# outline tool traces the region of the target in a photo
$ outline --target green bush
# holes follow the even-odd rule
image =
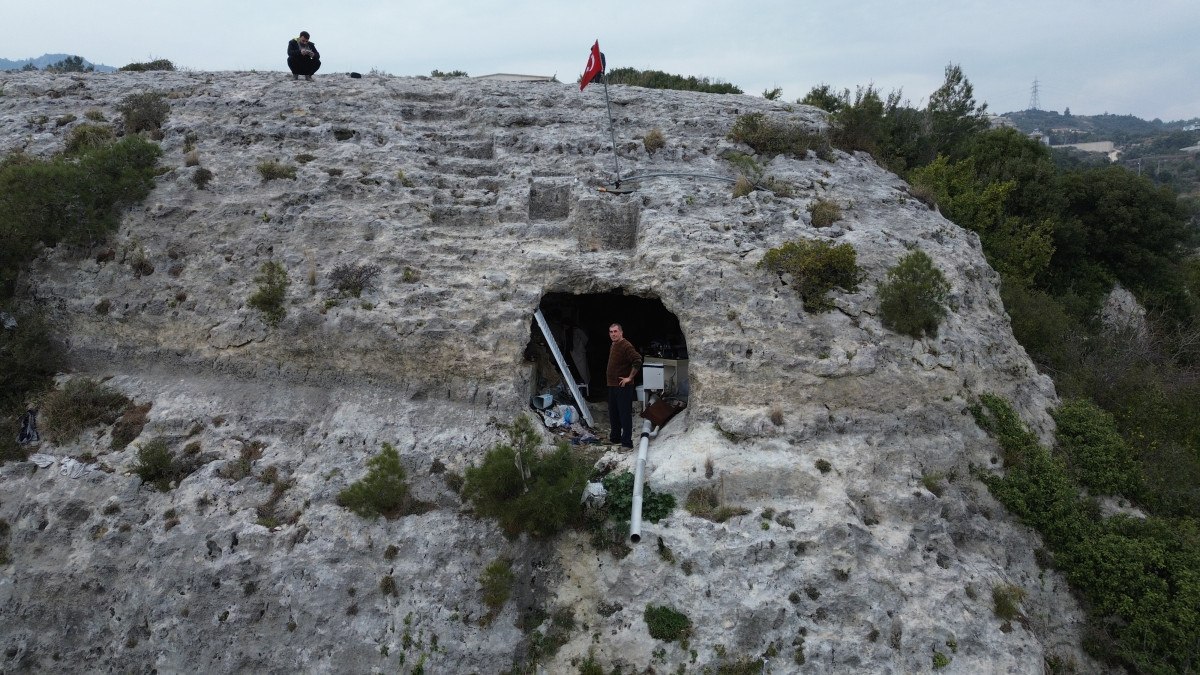
[[[1075,478],[1094,494],[1118,494],[1133,498],[1137,497],[1139,490],[1138,470],[1132,452],[1117,431],[1113,416],[1086,399],[1073,399],[1065,402],[1052,413],[1058,427],[1057,436],[1058,450],[1064,454]]]
[[[934,266],[928,255],[921,251],[916,250],[903,257],[897,265],[888,271],[886,280],[879,288],[881,318],[883,325],[895,331],[918,339],[924,336],[936,336],[940,323],[946,314],[945,303],[950,287],[942,272]]]
[[[686,639],[691,634],[691,623],[688,617],[684,614],[666,606],[659,606],[647,605],[644,611],[644,619],[647,625],[649,633],[655,639],[669,642]]]
[[[119,392],[88,378],[78,378],[67,382],[62,388],[48,394],[42,402],[41,411],[42,430],[47,439],[58,444],[68,443],[76,439],[84,429],[97,425],[108,425],[114,423],[129,402],[128,398]]]
[[[1007,474],[982,476],[994,496],[1023,521],[1038,529],[1053,554],[1054,565],[1084,599],[1089,614],[1088,633],[1084,646],[1092,655],[1136,672],[1186,672],[1194,666],[1194,647],[1200,640],[1200,625],[1195,610],[1200,599],[1200,526],[1190,517],[1132,519],[1121,515],[1102,520],[1093,505],[1081,499],[1065,463],[1038,444],[1004,400],[987,395],[973,411],[983,427],[996,436],[1006,455]],[[1060,414],[1067,425],[1059,447],[1112,450],[1107,420],[1090,410],[1072,407]],[[998,616],[1016,616],[1018,599],[1003,588],[994,597]]]
[[[1020,615],[1020,604],[1026,596],[1024,589],[1013,585],[998,585],[993,588],[992,594],[994,615],[1006,621],[1012,621]]]
[[[483,588],[483,599],[491,615],[498,614],[510,597],[515,577],[511,570],[511,564],[507,559],[499,558],[487,565],[480,578],[480,582]]]
[[[6,329],[0,328],[0,412],[23,408],[24,398],[50,386],[50,380],[63,364],[62,348],[53,338],[49,326],[41,314],[31,310],[19,311],[10,311],[16,322],[16,327]]]
[[[685,76],[676,75],[656,70],[640,70],[630,67],[610,69],[603,75],[610,84],[621,84],[648,88],[693,91],[722,94],[740,94],[744,92],[734,85],[718,80],[714,82],[705,77]]]
[[[540,438],[527,417],[521,416],[508,428],[509,440],[489,450],[480,466],[467,467],[463,495],[474,504],[478,515],[496,519],[508,535],[526,532],[535,537],[549,537],[571,524],[579,522],[581,515],[580,498],[592,466],[583,458],[574,456],[569,445],[561,444],[546,454],[539,454]]]
[[[810,131],[797,124],[792,124],[768,119],[763,112],[741,114],[736,120],[728,135],[731,140],[747,144],[757,152],[771,155],[788,154],[803,158],[809,150],[814,150],[820,158],[826,159],[830,157],[830,147],[828,139],[819,133]]]
[[[107,125],[87,123],[82,123],[71,129],[66,142],[64,153],[70,155],[78,155],[84,151],[89,150],[109,144],[115,139],[115,133],[111,127]]]
[[[136,134],[142,132],[159,133],[170,112],[170,107],[163,94],[156,92],[145,92],[138,94],[132,94],[125,97],[117,107],[122,116],[126,134]]]
[[[258,164],[256,168],[262,178],[263,183],[277,179],[289,179],[294,180],[296,177],[296,167],[284,164],[274,160],[266,160]]]
[[[617,519],[625,520],[626,514],[631,514],[634,474],[627,471],[607,475],[602,481],[607,494],[605,505],[606,510]],[[643,486],[642,517],[645,522],[656,523],[670,515],[676,505],[675,497],[668,493],[656,493],[648,486]]]
[[[827,227],[831,225],[842,218],[842,213],[840,205],[835,201],[824,199],[818,199],[807,205],[807,210],[811,215],[813,226],[818,228]]]
[[[138,449],[137,462],[133,471],[146,483],[151,484],[161,491],[166,492],[169,488],[170,482],[176,478],[178,473],[178,468],[165,439],[157,438],[147,442]]]
[[[251,307],[257,309],[262,312],[267,323],[273,326],[277,326],[287,313],[284,304],[287,288],[290,282],[285,268],[279,263],[270,261],[263,264],[255,280],[259,287],[248,299],[247,304]]]
[[[406,515],[425,512],[429,506],[414,499],[406,482],[406,474],[397,451],[391,444],[384,443],[381,452],[367,461],[368,471],[366,476],[340,492],[337,498],[338,503],[365,518],[373,518],[381,515],[388,519],[395,519]]]
[[[11,297],[17,273],[34,255],[38,245],[55,246],[61,242],[75,246],[90,245],[100,241],[118,227],[121,209],[141,201],[154,185],[154,166],[162,151],[157,145],[139,138],[125,138],[118,142],[83,150],[78,156],[58,157],[48,161],[37,160],[20,155],[12,155],[0,162],[0,302]]]
[[[209,169],[205,167],[199,167],[192,175],[191,179],[195,186],[200,190],[205,190],[207,186],[211,181],[215,174]]]
[[[825,295],[836,286],[850,292],[856,292],[863,275],[856,263],[856,252],[850,244],[834,245],[826,241],[797,240],[767,251],[759,266],[777,273],[791,275],[795,289],[803,301],[805,311],[818,312],[831,309],[835,306]]]
[[[157,59],[147,62],[133,62],[119,68],[120,71],[136,72],[157,71],[175,71],[176,67],[173,62],[167,59]]]

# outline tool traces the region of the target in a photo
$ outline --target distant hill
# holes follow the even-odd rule
[[[1147,138],[1182,131],[1187,127],[1200,123],[1200,119],[1167,122],[1157,119],[1149,121],[1130,115],[1120,115],[1106,114],[1094,116],[1063,114],[1056,111],[1026,110],[1001,115],[1014,123],[1018,129],[1026,133],[1038,130],[1049,135],[1052,143],[1059,144],[1111,140],[1119,145],[1133,142]]]
[[[0,58],[0,71],[5,70],[19,70],[31,63],[40,70],[48,66],[59,62],[73,55],[69,54],[61,53],[59,54],[45,54],[39,57],[16,60],[12,60]],[[93,67],[96,72],[113,72],[117,70],[116,67],[100,64],[96,64],[84,59],[84,63]]]

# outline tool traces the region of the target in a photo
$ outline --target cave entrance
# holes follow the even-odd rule
[[[625,336],[643,356],[644,365],[637,378],[639,400],[644,401],[644,389],[661,389],[666,395],[686,400],[689,392],[686,340],[679,319],[665,307],[659,298],[627,295],[622,288],[607,292],[582,294],[551,292],[543,296],[539,307],[566,363],[589,403],[593,417],[601,423],[607,420],[606,368],[610,345],[608,329],[612,323],[621,323]],[[574,402],[535,320],[530,320],[530,337],[525,357],[533,364],[530,396],[532,401],[539,397],[552,396],[555,402],[570,405]]]

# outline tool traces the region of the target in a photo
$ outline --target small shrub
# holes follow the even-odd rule
[[[301,153],[294,157],[295,161],[300,164],[306,164],[318,158],[314,155],[309,153]]]
[[[331,131],[337,141],[345,141],[350,139],[357,135],[357,131],[345,128],[336,128]]]
[[[204,190],[214,177],[214,173],[206,167],[199,167],[192,175],[191,179],[197,189]]]
[[[747,196],[753,192],[755,188],[753,183],[744,175],[739,175],[733,187],[732,196],[736,198]]]
[[[65,145],[64,152],[69,155],[76,155],[82,152],[109,144],[116,138],[113,128],[107,125],[83,123],[71,129]]]
[[[950,664],[951,659],[939,651],[935,651],[932,657],[932,666],[934,670],[940,669]]]
[[[769,250],[758,266],[780,274],[790,274],[797,293],[803,299],[804,309],[809,312],[818,312],[833,309],[833,304],[825,295],[835,287],[840,287],[849,292],[856,292],[863,275],[856,263],[856,252],[850,244],[834,245],[825,241],[797,240]]]
[[[842,213],[840,205],[835,201],[824,199],[818,199],[807,205],[807,211],[811,214],[812,226],[820,228],[827,227],[831,225],[842,218]]]
[[[1010,621],[1018,617],[1020,613],[1019,606],[1026,594],[1025,590],[1013,585],[998,585],[993,588],[992,594],[994,606],[994,615],[1006,621]]]
[[[899,333],[919,339],[924,336],[936,336],[939,326],[946,313],[944,305],[950,289],[950,285],[940,270],[935,267],[927,254],[918,250],[908,254],[894,267],[887,272],[887,279],[879,286],[880,310],[883,325]]]
[[[723,504],[717,488],[711,487],[699,487],[691,491],[686,498],[684,508],[692,515],[715,522],[725,522],[733,517],[745,515],[751,512],[747,509],[742,507]]]
[[[287,179],[294,180],[296,177],[296,167],[284,164],[274,160],[266,160],[258,164],[256,168],[264,183],[277,179]]]
[[[129,405],[115,424],[111,433],[110,446],[112,450],[123,450],[131,442],[140,435],[147,422],[148,415],[153,403],[148,402],[141,405]]]
[[[47,395],[41,406],[41,418],[46,438],[58,444],[74,441],[84,429],[97,424],[109,425],[115,422],[129,401],[124,395],[91,379],[80,378],[69,381],[61,388]]]
[[[388,595],[393,596],[397,595],[397,585],[393,576],[387,575],[382,578],[380,582],[380,590],[383,595],[388,596]]]
[[[499,612],[510,597],[515,577],[512,572],[510,562],[502,558],[498,558],[489,564],[484,570],[480,578],[480,582],[483,588],[483,602],[489,609],[489,614],[494,617]]]
[[[250,296],[247,302],[249,306],[262,312],[267,323],[273,326],[277,326],[286,314],[284,302],[289,281],[286,270],[280,263],[270,261],[263,264],[255,281],[258,285],[256,292]]]
[[[922,475],[922,484],[928,491],[938,497],[942,496],[945,490],[945,486],[941,482],[945,478],[945,474],[938,472],[933,472]]]
[[[572,453],[569,445],[561,444],[545,455],[537,452],[542,440],[527,416],[521,416],[507,428],[510,442],[498,444],[486,454],[481,465],[467,467],[463,495],[473,502],[479,515],[496,519],[507,534],[512,535],[525,531],[535,537],[551,536],[581,518],[580,497],[591,470],[590,463]]]
[[[105,122],[107,119],[103,112],[104,111],[95,108],[87,110],[84,114],[85,118],[95,122]]]
[[[139,94],[132,94],[125,97],[117,107],[122,116],[126,133],[133,134],[142,132],[159,133],[170,111],[170,107],[162,94],[155,92],[147,92]]]
[[[421,274],[420,270],[407,266],[403,269],[402,280],[405,283],[415,283],[421,280]]]
[[[177,466],[165,439],[157,438],[145,443],[138,449],[137,462],[133,471],[146,483],[152,484],[163,493],[169,489],[171,481],[177,477]]]
[[[828,474],[832,469],[832,465],[828,460],[824,459],[818,459],[815,463],[815,467],[823,474]]]
[[[414,182],[407,176],[403,170],[398,170],[396,177],[401,186],[407,188],[411,188],[415,187]]]
[[[395,519],[406,515],[425,512],[429,506],[413,498],[406,482],[406,474],[397,451],[391,444],[384,443],[381,452],[367,461],[368,471],[366,476],[340,492],[337,498],[338,503],[365,518],[373,518],[381,515],[388,519]]]
[[[648,132],[643,137],[643,144],[648,154],[652,155],[665,146],[665,139],[662,130],[658,128],[654,128]]]
[[[329,279],[336,289],[343,295],[357,298],[365,290],[373,285],[374,280],[381,272],[380,266],[373,264],[363,264],[345,263],[335,267],[329,274]]]
[[[228,463],[223,467],[220,473],[222,477],[236,482],[250,475],[252,471],[253,462],[261,458],[264,445],[261,441],[243,442],[238,459]]]
[[[650,636],[655,639],[670,642],[685,639],[691,634],[691,622],[686,615],[666,606],[659,606],[647,605],[643,616],[648,628]]]
[[[61,127],[76,121],[77,117],[73,114],[65,114],[55,119],[55,127]]]
[[[468,77],[467,72],[458,69],[450,71],[442,71],[435,69],[431,71],[431,77],[436,78],[443,79]]]
[[[809,149],[816,150],[819,156],[828,155],[830,146],[828,139],[821,134],[809,131],[798,125],[768,119],[764,113],[758,112],[740,115],[735,122],[729,134],[731,140],[747,144],[757,152],[768,154],[788,154],[804,157]]]

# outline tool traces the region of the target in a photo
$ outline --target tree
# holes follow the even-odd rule
[[[81,72],[94,72],[94,66],[85,63],[82,57],[78,56],[69,56],[64,59],[46,67],[46,71],[56,73]]]
[[[929,120],[932,139],[930,161],[938,154],[947,154],[954,158],[961,156],[962,145],[974,134],[987,129],[986,104],[977,105],[973,93],[973,87],[958,65],[951,64],[946,67],[944,84],[931,94],[926,110]]]
[[[840,97],[832,88],[829,84],[823,83],[812,88],[803,98],[798,100],[797,103],[817,107],[831,113],[835,113],[839,111],[843,105],[843,101],[849,97],[849,93],[847,89]]]

